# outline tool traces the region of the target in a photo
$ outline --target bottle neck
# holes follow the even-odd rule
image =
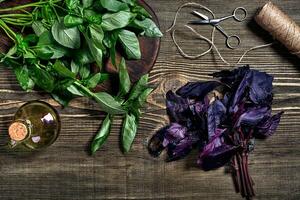
[[[31,125],[30,121],[26,120],[15,120],[15,121],[11,123],[8,129],[9,136],[11,140],[10,144],[12,148],[13,148],[27,139],[28,139],[31,133]]]

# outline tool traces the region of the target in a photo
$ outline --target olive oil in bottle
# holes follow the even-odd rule
[[[12,149],[17,146],[22,146],[30,150],[38,150],[46,147],[52,144],[57,139],[60,129],[60,121],[59,116],[55,109],[47,103],[40,101],[32,101],[25,104],[19,108],[14,117],[14,121],[10,125],[8,131],[11,140],[9,145]]]

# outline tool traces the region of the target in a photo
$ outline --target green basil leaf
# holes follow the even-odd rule
[[[80,46],[81,41],[80,40],[80,33],[77,27],[69,28],[65,27],[65,26],[62,19],[61,22],[57,21],[54,24],[51,29],[52,34],[54,39],[60,44],[66,47],[73,49],[78,49]]]
[[[137,5],[136,4],[136,0],[121,0],[121,2],[123,2],[131,6]]]
[[[119,82],[120,94],[121,96],[125,95],[129,92],[131,87],[131,83],[130,79],[126,66],[125,60],[126,59],[122,58],[119,66]]]
[[[76,86],[72,85],[70,85],[67,89],[69,92],[77,96],[86,96],[79,90],[78,90]]]
[[[30,77],[29,75],[29,71],[27,67],[28,66],[15,66],[14,69],[15,74],[18,81],[23,90],[27,91],[32,90],[34,86],[34,82],[33,81]]]
[[[101,79],[101,73],[96,73],[98,74],[94,74],[93,76],[86,80],[86,87],[91,88],[95,88],[100,81]]]
[[[79,70],[79,74],[82,79],[86,79],[90,74],[90,66],[88,65],[83,65],[81,66],[80,66]]]
[[[95,62],[95,60],[93,56],[90,51],[88,46],[84,46],[84,47],[76,51],[74,55],[74,58],[76,62],[77,63],[81,65],[91,64],[91,63]]]
[[[93,10],[89,9],[85,9],[84,12],[84,18],[91,24],[101,24],[102,20],[102,16],[98,13]]]
[[[116,66],[116,46],[118,38],[118,37],[120,30],[116,30],[105,34],[105,36],[103,42],[106,47],[109,48],[110,57],[113,65]]]
[[[73,59],[71,62],[71,70],[76,76],[78,74],[80,66],[79,67],[79,63],[78,65]]]
[[[48,30],[46,29],[41,21],[34,21],[32,24],[32,28],[34,32],[37,36],[41,36],[42,34],[43,33]]]
[[[129,24],[133,19],[136,15],[132,13],[124,11],[119,11],[119,12],[111,14],[110,13],[103,15],[101,25],[104,31],[111,31],[117,29],[123,28]]]
[[[82,0],[83,8],[88,8],[92,6],[94,1],[95,0]]]
[[[136,102],[136,105],[135,106],[140,108],[143,107],[149,95],[152,93],[153,89],[154,88],[148,88],[144,90],[139,96]]]
[[[106,49],[103,45],[104,33],[102,29],[101,25],[95,24],[91,24],[89,27],[89,31],[91,38],[92,42],[99,48],[103,50]]]
[[[64,23],[65,27],[70,28],[83,24],[83,19],[80,17],[75,16],[71,15],[66,15],[64,18]]]
[[[110,133],[111,126],[112,122],[110,115],[107,115],[103,122],[102,123],[101,129],[99,131],[96,136],[95,136],[91,145],[91,153],[93,154],[98,150],[99,150],[104,143],[107,139]]]
[[[36,85],[47,92],[51,93],[53,90],[55,85],[55,81],[53,77],[49,72],[45,70],[40,68],[40,67],[36,65],[32,65],[31,67],[30,65],[30,76],[33,80]]]
[[[88,43],[89,48],[91,53],[95,60],[99,68],[101,69],[103,64],[102,61],[103,63],[103,54],[102,49],[98,48],[95,43],[94,43],[88,38],[86,38],[86,40]]]
[[[54,70],[58,72],[61,76],[68,78],[75,79],[75,74],[72,72],[66,67],[65,66],[61,61],[58,60],[54,63],[53,68]]]
[[[110,114],[124,114],[126,112],[123,108],[121,104],[114,99],[111,95],[105,92],[102,92],[98,93],[94,93],[94,98],[99,104],[103,110],[104,111]]]
[[[145,8],[141,7],[143,6],[136,5],[132,10],[132,12],[138,14],[138,17],[145,18],[145,17],[148,18],[152,18],[152,17]]]
[[[65,0],[66,4],[68,8],[68,9],[72,10],[78,7],[80,3],[80,0]]]
[[[157,26],[151,19],[147,18],[141,21],[142,20],[139,20],[135,19],[132,24],[129,25],[135,28],[139,29],[143,31],[141,34],[142,35],[144,35],[148,37],[162,37],[163,35]]]
[[[136,135],[137,129],[137,124],[136,117],[132,114],[126,114],[125,120],[123,121],[122,136],[122,141],[123,149],[125,153],[129,152],[130,149],[133,143],[133,141]]]
[[[37,45],[34,49],[34,51],[38,54],[36,55],[42,59],[47,59],[45,60],[52,59],[57,59],[65,56],[69,53],[68,49],[62,46],[55,41],[53,37],[49,31],[45,31],[40,35],[39,40]]]
[[[117,0],[100,0],[100,2],[103,8],[107,9],[108,11],[117,12],[123,10],[124,10],[128,11],[129,9],[128,5],[125,3],[123,3]]]
[[[128,58],[129,59],[141,59],[141,53],[140,48],[139,41],[135,34],[135,33],[132,32],[127,30],[121,30],[119,34],[119,39],[125,51]]]
[[[148,74],[144,75],[143,75],[133,87],[131,91],[129,96],[128,101],[132,101],[137,99],[143,91],[147,88],[148,80]]]
[[[9,49],[9,51],[5,54],[4,54],[0,60],[0,63],[6,62],[4,61],[8,58],[13,58],[13,55],[17,53],[18,49],[18,47],[19,46],[15,45],[13,47]]]

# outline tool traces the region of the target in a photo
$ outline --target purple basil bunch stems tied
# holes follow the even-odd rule
[[[232,167],[232,173],[237,192],[240,192],[243,197],[250,198],[254,196],[253,185],[253,181],[248,172],[248,155],[254,148],[254,142],[256,138],[265,138],[271,136],[276,130],[283,112],[273,115],[271,113],[271,108],[273,97],[272,88],[273,77],[266,73],[251,69],[247,65],[230,71],[225,70],[212,74],[215,80],[206,82],[194,82],[188,83],[179,89],[174,93],[170,90],[166,95],[166,100],[167,112],[170,118],[171,123],[156,133],[151,139],[149,143],[149,152],[154,156],[159,156],[165,148],[168,155],[167,161],[172,161],[184,158],[192,149],[197,149],[199,152],[197,163],[204,171],[215,169],[228,164]]]

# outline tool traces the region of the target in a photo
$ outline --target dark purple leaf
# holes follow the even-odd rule
[[[226,112],[226,108],[221,101],[217,99],[209,106],[207,114],[208,116],[207,121],[208,119],[207,125],[208,123],[208,139],[211,139],[215,134],[216,130],[224,119],[225,117]]]
[[[256,128],[255,136],[258,137],[264,137],[262,138],[268,137],[272,135],[273,135],[277,128],[279,124],[281,117],[284,112],[281,112],[271,117],[266,117],[261,123],[260,122]]]
[[[206,95],[217,87],[221,85],[219,82],[213,81],[209,81],[207,82],[193,82],[187,83],[187,84],[176,91],[176,94],[184,98],[196,98],[200,100],[203,100]]]
[[[184,139],[184,138],[188,136],[187,129],[187,128],[177,123],[171,123],[171,124],[167,130],[166,129],[165,137],[163,142],[163,146],[165,146],[165,147],[170,144],[170,143],[175,144],[179,142]]]
[[[179,141],[176,145],[172,144],[168,145],[168,157],[169,155],[168,161],[172,161],[177,160],[183,158],[191,151],[193,147],[193,143],[190,137],[187,137]]]
[[[168,91],[166,95],[166,102],[167,112],[172,122],[179,122],[186,121],[190,114],[189,104],[188,100],[176,95],[172,91]]]
[[[157,133],[153,135],[148,144],[148,150],[151,156],[158,157],[165,148],[163,145],[164,137],[165,139],[165,134],[169,126],[166,126],[158,131]]]
[[[242,114],[241,115],[238,120],[236,124],[235,123],[235,127],[239,127],[242,125],[253,126],[251,127],[257,126],[257,124],[261,122],[261,120],[265,118],[265,117],[269,117],[271,114],[271,109],[268,107],[253,107],[255,108],[251,108]]]

